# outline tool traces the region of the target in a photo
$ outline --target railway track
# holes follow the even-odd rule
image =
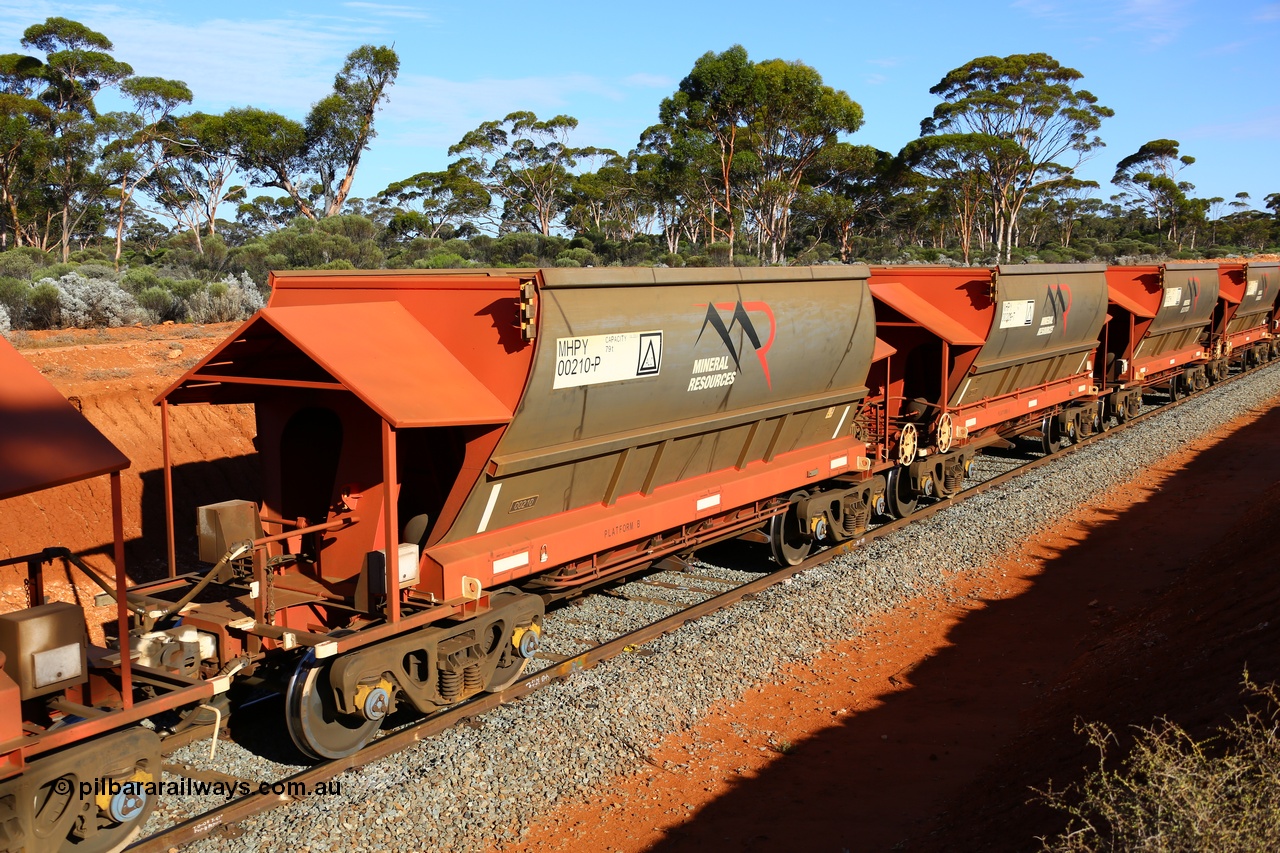
[[[908,518],[880,525],[855,542],[815,554],[797,566],[767,572],[717,568],[694,560],[684,571],[662,571],[612,585],[547,613],[548,642],[533,671],[501,693],[481,696],[437,714],[388,731],[360,751],[344,759],[323,762],[277,778],[264,793],[254,790],[155,831],[128,849],[143,851],[167,850],[219,832],[251,816],[298,800],[348,771],[400,752],[413,744],[470,721],[483,714],[621,654],[642,652],[645,644],[796,577],[848,551],[864,545],[1024,475],[1068,454],[1167,413],[1172,407],[1199,398],[1209,390],[1177,402],[1148,406],[1139,417],[1049,456],[1034,453],[1031,458],[987,456],[975,466],[982,478],[951,499],[923,506]],[[214,771],[170,764],[165,769],[174,776],[231,783],[252,781]],[[613,623],[616,633],[601,638],[602,627]],[[1250,374],[1240,373],[1215,387],[1220,388]],[[645,619],[640,615],[670,610],[658,619]],[[601,613],[612,613],[617,618],[601,620]],[[591,618],[581,618],[585,607],[592,612]],[[188,751],[202,745],[192,743]]]

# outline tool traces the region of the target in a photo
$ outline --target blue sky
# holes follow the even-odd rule
[[[106,34],[136,73],[183,79],[196,94],[195,108],[211,112],[248,104],[302,119],[312,102],[325,95],[346,54],[362,43],[394,44],[403,66],[378,123],[379,134],[357,173],[354,195],[371,196],[392,181],[447,164],[447,148],[480,123],[522,108],[544,117],[566,112],[581,121],[573,143],[629,150],[699,55],[741,43],[756,61],[778,57],[806,62],[863,106],[867,124],[849,140],[895,152],[916,135],[937,101],[928,91],[948,71],[979,55],[1043,51],[1084,74],[1082,85],[1117,112],[1100,129],[1107,146],[1079,173],[1104,185],[1095,195],[1107,199],[1115,163],[1151,138],[1176,138],[1198,162],[1183,173],[1202,198],[1249,192],[1256,207],[1280,185],[1280,3],[1257,0],[985,0],[899,3],[815,0],[789,7],[776,1],[585,3],[337,0],[204,4],[133,0],[127,4],[0,1],[0,52],[18,51],[22,30],[54,14],[79,20]]]

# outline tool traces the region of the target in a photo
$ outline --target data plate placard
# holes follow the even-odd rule
[[[558,338],[556,342],[556,361],[553,388],[558,389],[643,378],[660,375],[663,335],[661,330],[650,331]]]
[[[1000,302],[1001,314],[999,328],[1003,329],[1021,326],[1030,326],[1034,317],[1036,300],[1012,300]]]

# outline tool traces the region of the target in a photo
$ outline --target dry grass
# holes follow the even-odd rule
[[[1244,685],[1261,709],[1247,709],[1244,716],[1219,730],[1215,736],[1199,741],[1168,720],[1137,729],[1136,743],[1117,770],[1108,764],[1108,754],[1118,743],[1115,733],[1101,723],[1078,724],[1077,728],[1099,752],[1098,765],[1080,785],[1040,793],[1046,802],[1070,815],[1070,824],[1061,836],[1041,840],[1046,851],[1256,851],[1280,849],[1280,695],[1276,683],[1261,688],[1251,682],[1246,671]]]
[[[121,379],[129,378],[132,374],[131,370],[124,368],[110,368],[106,369],[95,369],[86,371],[84,375],[85,380],[90,381],[95,381]]]

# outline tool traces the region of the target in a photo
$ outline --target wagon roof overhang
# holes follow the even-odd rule
[[[986,343],[985,336],[976,332],[924,299],[904,284],[897,282],[880,282],[869,285],[874,297],[952,345],[965,346],[980,346]]]
[[[7,342],[0,338],[0,408],[0,500],[22,495],[104,474],[113,473],[129,467],[129,459],[104,436],[29,362]]]
[[[897,349],[887,342],[877,336],[875,341],[872,359],[873,363],[879,362],[897,353]]]
[[[1118,306],[1136,317],[1145,318],[1152,318],[1156,316],[1156,312],[1146,307],[1140,302],[1127,294],[1120,287],[1112,286],[1108,288],[1108,297],[1111,303]]]
[[[250,402],[265,387],[349,391],[395,428],[507,423],[513,414],[468,368],[398,302],[361,303],[295,306],[263,309],[159,396],[155,402]]]

